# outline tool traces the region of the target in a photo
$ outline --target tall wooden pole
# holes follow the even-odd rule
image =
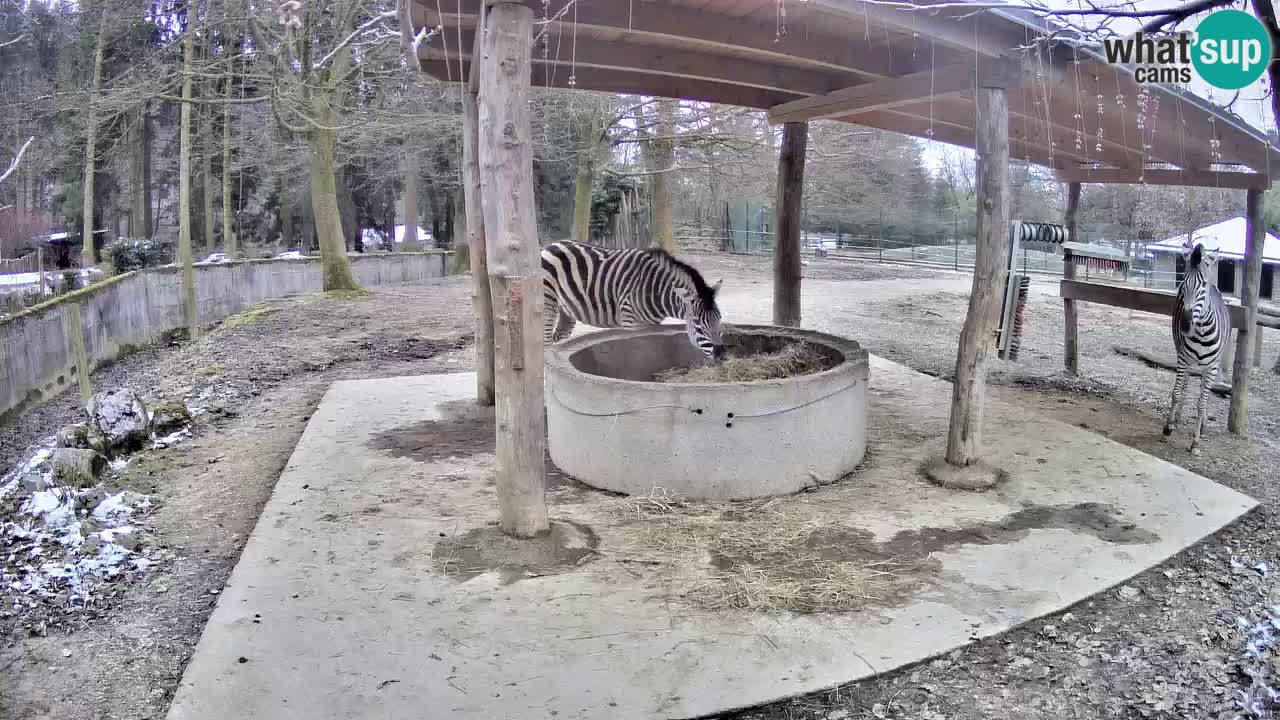
[[[1244,308],[1245,323],[1235,331],[1237,337],[1231,382],[1232,388],[1227,430],[1240,436],[1248,436],[1247,398],[1251,361],[1250,345],[1258,329],[1256,325],[1264,243],[1266,234],[1263,219],[1263,192],[1259,190],[1248,190],[1246,210],[1247,228],[1247,242],[1243,282],[1240,292],[1241,304]]]
[[[1009,153],[1007,92],[1004,88],[980,87],[977,92],[976,148],[977,154],[977,231],[973,283],[967,315],[959,341],[945,461],[952,466],[968,466],[976,463],[979,454],[987,359],[993,345],[1001,299],[1007,278],[1009,231]]]
[[[1077,376],[1079,368],[1078,333],[1078,308],[1074,300],[1064,298],[1064,371],[1071,376]],[[1078,214],[1081,195],[1081,183],[1073,182],[1068,185],[1068,192],[1065,216],[1065,224],[1070,242],[1078,241],[1077,233],[1078,227]],[[1064,258],[1063,275],[1066,280],[1074,279],[1075,273],[1074,263],[1068,258]]]
[[[465,227],[473,286],[472,298],[474,315],[476,320],[475,343],[477,358],[477,403],[482,406],[493,406],[495,402],[493,307],[489,283],[478,149],[478,94],[480,55],[474,54],[470,68],[470,75],[463,94],[463,166]],[[482,5],[480,27],[483,27],[484,9]]]
[[[532,175],[531,131],[528,106],[530,85],[533,9],[510,1],[490,5],[483,26],[478,105],[479,166],[490,286],[494,301],[497,483],[500,528],[515,537],[531,537],[549,531],[544,472],[545,434],[542,322],[543,301]]]
[[[789,122],[783,124],[783,134],[778,163],[776,198],[777,216],[775,222],[773,323],[782,326],[799,326],[801,318],[801,257],[800,238],[803,186],[808,124],[803,122]]]

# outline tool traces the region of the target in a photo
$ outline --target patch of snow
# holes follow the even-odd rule
[[[27,474],[43,467],[52,456],[55,437],[49,436],[28,459],[0,479],[0,498],[6,497],[14,491],[23,477]]]
[[[188,426],[162,437],[153,437],[152,448],[166,448],[177,444],[183,440],[191,436],[191,431],[189,426]]]
[[[152,563],[134,550],[141,542],[121,544],[122,537],[142,535],[141,528],[127,522],[135,513],[150,507],[150,497],[126,491],[107,496],[89,513],[88,505],[103,494],[100,488],[86,489],[57,487],[33,493],[23,501],[13,520],[0,523],[0,548],[7,550],[7,558],[0,557],[0,588],[32,598],[84,605],[92,601],[98,582],[115,579],[125,572],[145,572]],[[86,537],[85,530],[92,526],[94,530]],[[82,518],[91,514],[92,520]]]

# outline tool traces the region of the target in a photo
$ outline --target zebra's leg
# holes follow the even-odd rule
[[[1207,413],[1207,401],[1211,386],[1216,380],[1219,373],[1219,368],[1216,364],[1202,370],[1201,385],[1197,405],[1197,421],[1194,429],[1192,441],[1189,448],[1189,452],[1194,455],[1200,455],[1199,442]]]
[[[568,337],[573,331],[576,325],[576,321],[573,317],[563,310],[559,310],[553,337],[553,342],[558,342]]]
[[[543,320],[544,328],[543,339],[544,347],[548,347],[555,342],[555,333],[558,316],[562,314],[559,309],[558,299],[554,291],[544,285],[544,299]]]
[[[1170,407],[1163,430],[1162,439],[1166,441],[1180,421],[1181,412],[1185,386],[1187,381],[1188,369],[1180,363],[1171,396]]]

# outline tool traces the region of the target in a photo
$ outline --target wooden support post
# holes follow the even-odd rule
[[[1009,178],[1008,97],[1005,88],[980,87],[976,94],[977,208],[977,230],[973,284],[966,318],[959,341],[945,460],[948,465],[965,467],[976,464],[979,453],[987,360],[993,345],[1002,291],[1006,284],[1009,240]]]
[[[1247,396],[1251,362],[1250,344],[1258,330],[1256,324],[1262,265],[1263,249],[1266,235],[1263,217],[1263,190],[1248,190],[1246,207],[1247,229],[1247,241],[1243,282],[1240,292],[1241,305],[1244,309],[1245,320],[1237,330],[1237,341],[1232,369],[1232,393],[1228,421],[1228,431],[1240,436],[1248,436]]]
[[[462,170],[464,186],[465,227],[472,277],[472,297],[475,320],[475,344],[477,359],[477,403],[482,406],[493,406],[495,402],[494,357],[494,337],[493,332],[494,312],[488,274],[478,148],[478,110],[479,58],[473,57],[470,69],[470,76],[463,93],[463,165]],[[485,8],[481,5],[481,27]]]
[[[88,359],[83,332],[81,308],[79,303],[70,303],[67,307],[64,316],[64,329],[76,372],[82,404],[86,406],[92,396],[89,374]]]
[[[808,125],[804,122],[788,122],[783,125],[783,134],[778,163],[776,198],[776,239],[774,251],[774,280],[773,323],[780,326],[799,326],[801,318],[801,243],[800,238],[803,184]]]
[[[43,255],[43,248],[38,246],[37,249],[37,268],[38,276],[39,298],[38,302],[44,302],[45,298],[46,280]]]
[[[494,307],[497,484],[500,528],[515,537],[532,537],[549,531],[544,475],[545,433],[542,325],[543,298],[534,199],[529,101],[533,12],[530,7],[512,2],[499,2],[489,7],[483,26],[478,99],[478,153],[489,279]]]
[[[1078,329],[1078,308],[1074,300],[1064,298],[1064,371],[1071,376],[1077,376],[1079,368]],[[1077,242],[1078,214],[1081,195],[1081,183],[1073,182],[1068,184],[1068,194],[1065,215],[1065,223],[1070,241]],[[1063,279],[1075,279],[1075,269],[1068,250],[1064,254]]]
[[[1253,329],[1255,334],[1253,355],[1253,359],[1252,363],[1253,367],[1261,367],[1262,363],[1263,347],[1263,327],[1260,325],[1255,325]]]

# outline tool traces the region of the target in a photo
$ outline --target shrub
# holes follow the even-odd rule
[[[155,267],[168,262],[171,254],[171,249],[169,244],[150,239],[124,238],[108,244],[104,249],[104,253],[110,258],[112,264],[116,271],[121,273],[146,268]]]

